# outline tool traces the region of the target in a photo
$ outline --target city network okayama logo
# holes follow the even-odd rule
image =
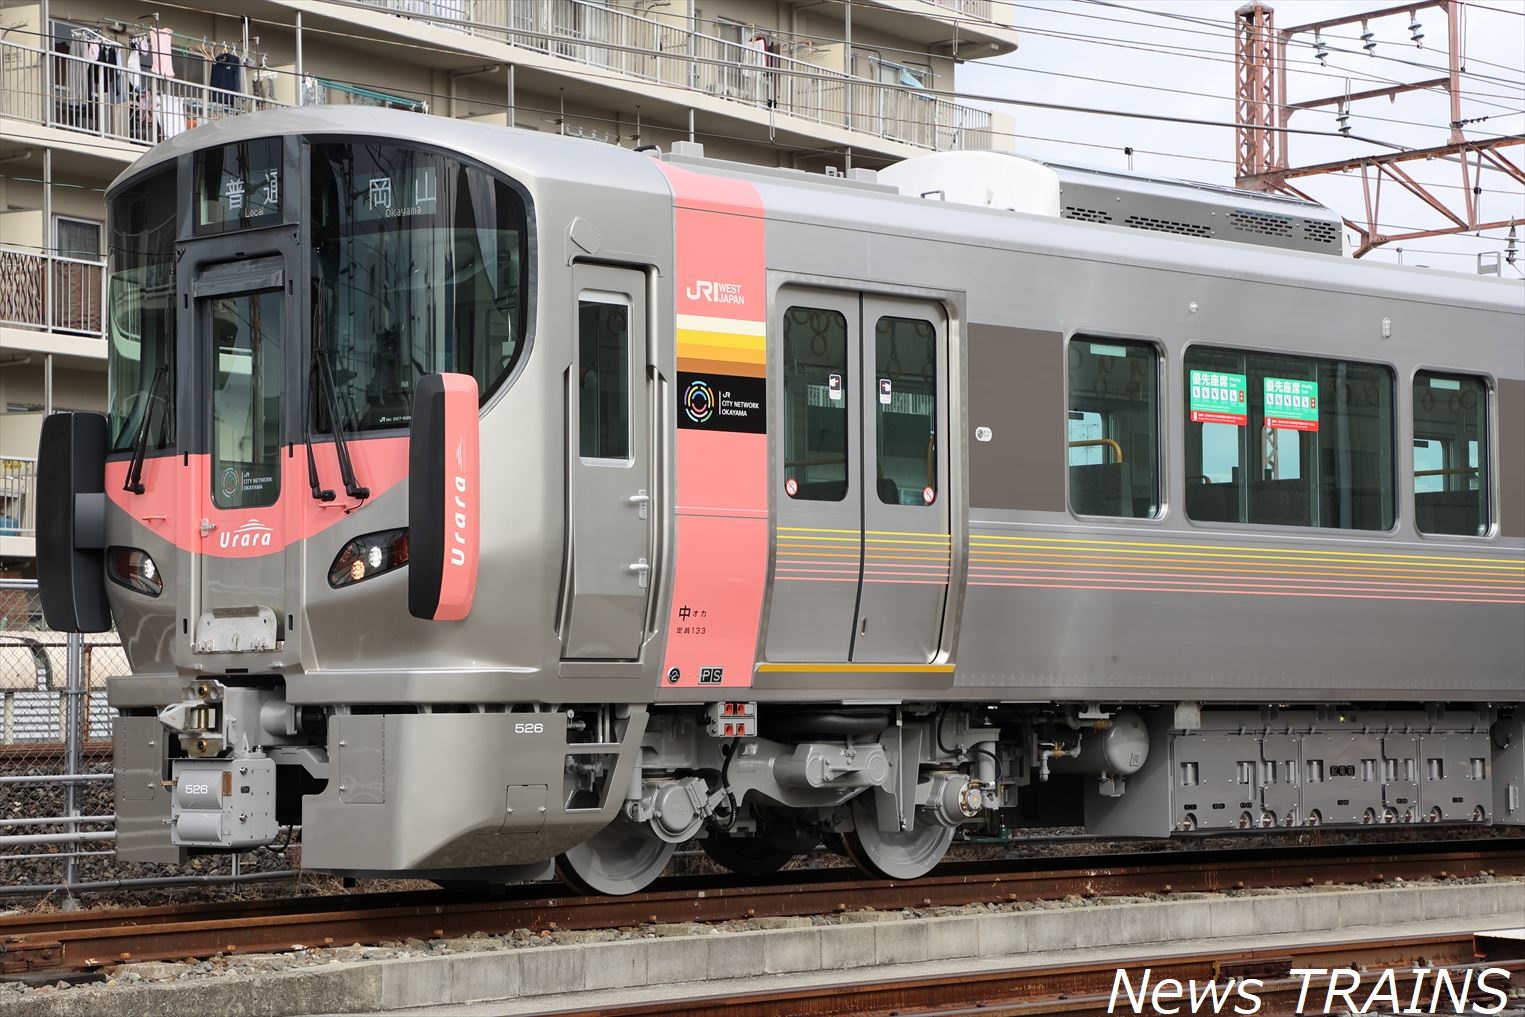
[[[715,398],[711,388],[707,382],[696,379],[689,384],[684,397],[685,411],[690,420],[696,423],[705,423],[712,417],[715,407]]]

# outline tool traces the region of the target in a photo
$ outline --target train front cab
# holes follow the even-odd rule
[[[600,763],[632,756],[641,723],[589,724],[548,708],[534,683],[560,657],[639,659],[649,609],[652,542],[649,428],[598,429],[596,390],[590,398],[594,464],[574,484],[626,506],[630,526],[581,521],[584,547],[623,556],[618,585],[572,574],[560,620],[552,599],[528,592],[556,588],[563,551],[543,539],[552,511],[536,499],[560,488],[563,449],[522,435],[561,431],[570,372],[526,372],[534,312],[534,209],[527,188],[471,159],[394,138],[323,137],[295,114],[281,114],[273,136],[197,146],[194,138],[159,148],[110,191],[109,415],[57,415],[46,428],[50,528],[39,539],[45,596],[55,626],[121,632],[133,674],[115,678],[118,852],[125,860],[178,860],[189,850],[240,849],[277,839],[279,825],[304,825],[304,865],[358,871],[493,866],[552,855],[606,823],[619,795],[563,809],[564,751],[601,750]],[[580,269],[581,314],[608,387],[638,394],[647,375],[645,272]],[[459,439],[476,435],[479,413],[514,384],[512,398],[497,399],[489,472],[462,462]],[[514,504],[529,525],[477,529],[484,504]],[[493,611],[469,617],[480,574],[491,571]],[[507,814],[545,817],[503,835]],[[620,647],[596,645],[604,631],[624,632]],[[616,358],[628,384],[611,384]]]

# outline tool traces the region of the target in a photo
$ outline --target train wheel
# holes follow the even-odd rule
[[[661,874],[678,846],[657,838],[645,824],[636,824],[620,815],[601,831],[560,855],[557,860],[557,872],[565,882],[587,893],[605,895],[625,895],[641,891]]]
[[[766,876],[778,871],[796,856],[794,852],[776,847],[766,836],[746,837],[735,837],[712,832],[699,842],[706,855],[715,862],[730,871],[739,875],[754,877]]]
[[[864,793],[853,802],[855,829],[842,836],[845,852],[865,874],[875,877],[893,879],[916,879],[932,870],[944,857],[953,838],[954,829],[932,823],[921,823],[908,832],[885,833],[879,829],[872,794]]]

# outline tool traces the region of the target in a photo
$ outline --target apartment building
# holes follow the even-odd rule
[[[958,62],[1007,54],[1018,46],[1011,5],[997,0],[277,0],[129,5],[116,0],[0,0],[0,576],[32,574],[36,443],[42,416],[56,409],[104,409],[106,349],[112,335],[105,289],[106,250],[104,188],[151,144],[207,121],[269,107],[312,103],[383,105],[581,137],[631,147],[697,139],[713,155],[765,165],[808,169],[878,167],[927,150],[1011,148],[1012,124],[1006,115],[950,99]]]

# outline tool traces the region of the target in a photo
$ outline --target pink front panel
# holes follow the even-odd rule
[[[443,493],[446,523],[439,604],[434,616],[435,620],[449,621],[464,619],[471,611],[477,579],[480,546],[479,443],[478,388],[473,376],[446,373],[443,378],[445,393],[445,489]]]
[[[694,315],[752,322],[764,320],[766,298],[762,256],[764,237],[763,219],[679,207],[675,211],[675,224],[679,241],[675,252],[676,276],[676,307],[679,315]]]
[[[753,184],[659,163],[674,191],[677,334],[676,537],[673,598],[662,677],[665,686],[731,688],[751,686],[766,582],[767,538],[765,347],[765,226],[761,201]]]
[[[207,454],[146,457],[141,478],[145,493],[137,496],[122,489],[130,463],[120,459],[106,465],[106,493],[112,504],[182,551],[224,558],[248,558],[280,552],[293,543],[317,535],[361,506],[361,502],[347,497],[340,482],[337,455],[333,442],[315,443],[313,449],[321,482],[338,494],[333,502],[321,503],[310,497],[305,445],[293,445],[281,455],[281,500],[274,506],[251,509],[223,509],[216,506],[211,495],[210,458]],[[361,441],[351,440],[348,446],[358,479],[370,489],[372,499],[398,485],[407,473],[407,438],[384,438]],[[203,518],[213,527],[203,534],[200,525]]]

